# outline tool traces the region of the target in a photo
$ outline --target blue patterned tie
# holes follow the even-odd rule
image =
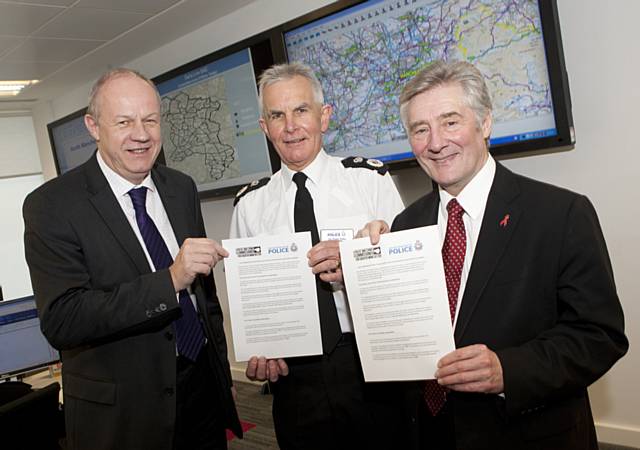
[[[173,263],[173,259],[165,243],[156,226],[146,210],[146,203],[147,187],[143,187],[135,189],[131,189],[129,193],[134,207],[137,223],[146,247],[156,269],[159,270],[167,268]],[[191,360],[195,361],[205,341],[203,331],[190,297],[186,290],[180,290],[179,295],[179,302],[183,315],[175,322],[176,340],[177,349],[179,354]]]

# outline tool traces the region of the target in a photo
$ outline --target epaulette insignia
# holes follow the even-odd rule
[[[259,180],[255,180],[248,184],[242,187],[237,193],[235,197],[233,205],[235,206],[242,197],[248,193],[252,191],[256,190],[265,185],[269,182],[270,178],[266,177]]]
[[[370,159],[358,156],[356,157],[350,157],[342,159],[342,163],[345,168],[366,168],[371,170],[375,170],[381,175],[385,175],[388,171],[388,167],[382,162],[376,159]]]

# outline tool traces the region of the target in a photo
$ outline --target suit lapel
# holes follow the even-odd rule
[[[436,186],[433,191],[425,198],[424,208],[422,209],[421,214],[416,222],[416,227],[436,225],[438,220],[438,211],[440,200],[439,194],[439,190]]]
[[[154,168],[152,171],[152,178],[155,184],[173,230],[179,247],[181,246],[183,242],[190,234],[190,228],[187,213],[189,209],[188,205],[180,204],[180,199],[176,194],[175,187],[167,179],[166,175],[161,173]]]
[[[147,273],[151,270],[143,250],[136,236],[122,210],[97,162],[96,154],[84,165],[87,181],[87,186],[89,191],[92,195],[90,201],[126,254],[130,257],[140,273]]]
[[[519,195],[519,188],[512,174],[500,164],[496,163],[496,172],[493,184],[489,194],[478,240],[462,300],[454,334],[457,343],[461,340],[482,294],[518,224],[521,212],[513,200]]]
[[[439,194],[439,190],[435,189],[434,195],[429,199],[430,201],[426,206],[424,213],[424,221],[423,226],[427,226],[436,225],[438,220],[438,211],[440,200]]]
[[[172,227],[179,246],[181,246],[186,238],[191,237],[202,237],[194,233],[193,226],[195,218],[188,216],[189,207],[183,203],[185,196],[178,196],[175,187],[167,178],[166,175],[154,169],[152,172],[152,177],[155,184]],[[192,292],[195,294],[198,311],[208,326],[204,328],[209,340],[213,335],[206,329],[210,326],[207,312],[206,293],[203,284],[214,277],[210,277],[197,276],[191,286]]]

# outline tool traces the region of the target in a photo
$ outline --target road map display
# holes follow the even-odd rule
[[[325,101],[334,107],[330,128],[324,139],[325,150],[337,156],[360,155],[390,161],[412,157],[399,116],[398,97],[405,83],[433,60],[466,60],[475,64],[485,76],[494,104],[491,144],[495,145],[555,135],[556,130],[538,2],[530,0],[377,0],[363,3],[285,33],[285,42],[289,60],[305,62],[314,68],[324,89]]]
[[[167,165],[188,174],[195,180],[199,191],[207,191],[244,184],[261,177],[270,176],[271,170],[266,139],[258,125],[259,114],[254,72],[249,49],[245,49],[158,84],[162,105],[162,128],[164,157]]]

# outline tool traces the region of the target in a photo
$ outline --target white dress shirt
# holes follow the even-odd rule
[[[456,198],[464,210],[463,219],[466,235],[466,249],[454,321],[454,329],[459,311],[480,231],[488,197],[496,171],[496,163],[490,155],[482,168],[463,189]],[[438,216],[438,226],[441,244],[444,243],[448,219],[447,206],[450,200],[455,198],[441,188],[439,188],[440,202]]]
[[[135,212],[132,201],[128,193],[132,189],[142,187],[147,187],[146,204],[146,211],[153,221],[162,237],[173,259],[175,258],[179,251],[179,246],[165,209],[156,187],[149,173],[139,185],[135,185],[127,180],[117,173],[106,164],[98,151],[97,156],[98,164],[125,215],[141,246],[152,271],[156,270],[155,266],[149,254],[145,243],[140,232],[135,216]],[[188,289],[192,302],[197,311],[195,295]]]
[[[329,156],[322,149],[312,163],[303,170],[308,179],[305,185],[313,198],[315,215],[318,231],[322,240],[323,230],[350,230],[353,236],[370,220],[381,219],[390,224],[397,214],[403,210],[404,206],[396,187],[389,174],[382,175],[373,167],[344,167],[340,158]],[[239,199],[233,213],[229,237],[235,238],[282,234],[295,232],[294,215],[294,205],[297,188],[292,179],[295,172],[283,165],[281,169],[272,176],[267,184],[247,193]],[[342,284],[334,283],[334,297],[342,332],[354,332],[345,292]]]

